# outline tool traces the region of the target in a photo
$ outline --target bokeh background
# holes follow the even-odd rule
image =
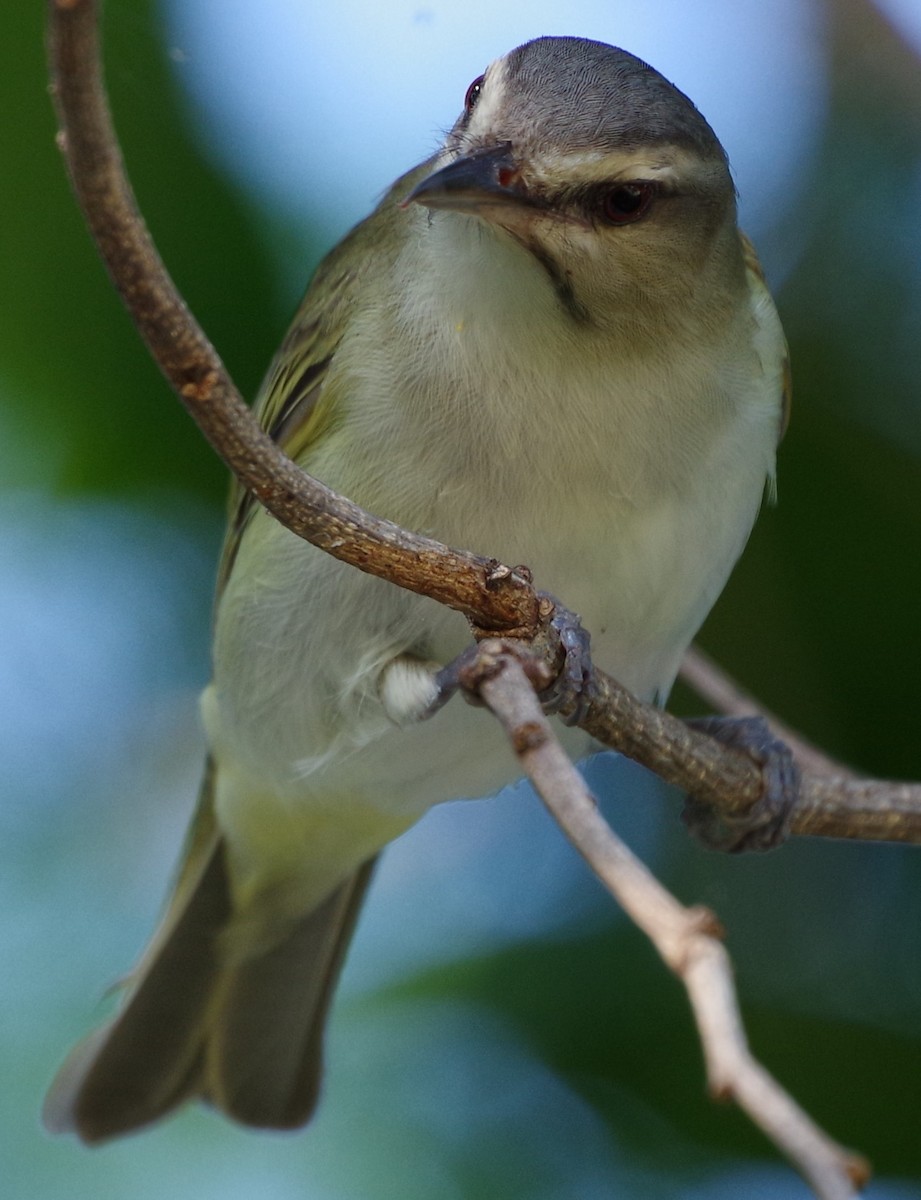
[[[196,788],[201,750],[195,695],[206,680],[210,590],[222,523],[224,473],[148,361],[89,244],[55,151],[42,54],[41,3],[6,5],[0,49],[3,167],[0,177],[0,1039],[2,1192],[16,1198],[339,1200],[804,1197],[806,1188],[741,1116],[705,1100],[700,1055],[682,991],[585,872],[525,789],[435,811],[386,855],[354,946],[332,1026],[326,1099],[314,1126],[298,1137],[248,1134],[195,1107],[149,1133],[94,1151],[44,1135],[37,1118],[42,1092],[68,1044],[111,1008],[102,990],[131,964],[156,917]],[[622,44],[652,61],[697,101],[728,147],[740,189],[744,222],[761,250],[792,345],[795,416],[780,459],[780,504],[766,513],[700,640],[757,695],[827,749],[872,774],[921,779],[917,682],[921,673],[921,9],[915,0],[652,0],[648,3],[425,0],[308,5],[304,0],[108,0],[105,23],[110,92],[130,171],[163,256],[242,387],[251,395],[315,261],[399,171],[428,154],[455,117],[468,83],[494,56],[538,33],[578,33]],[[800,841],[764,858],[724,859],[687,842],[677,817],[680,802],[630,765],[603,755],[589,769],[613,823],[682,899],[712,904],[726,924],[753,1048],[828,1130],[875,1161],[871,1198],[921,1196],[921,867],[916,849]],[[680,688],[675,708],[700,709]]]

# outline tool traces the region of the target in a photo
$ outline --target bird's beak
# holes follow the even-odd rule
[[[531,206],[532,202],[521,184],[519,172],[511,153],[511,144],[505,143],[496,146],[474,151],[453,161],[423,178],[403,201],[402,207],[417,203],[432,209],[440,209],[470,214],[483,213],[483,209]]]

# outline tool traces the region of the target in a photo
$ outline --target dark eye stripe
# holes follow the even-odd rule
[[[658,182],[646,180],[631,180],[611,182],[598,182],[569,189],[557,196],[551,206],[576,210],[591,220],[598,220],[607,225],[625,224],[643,218],[657,199],[669,193],[663,191]]]

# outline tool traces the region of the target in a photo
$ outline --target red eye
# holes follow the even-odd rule
[[[643,217],[649,208],[655,193],[654,184],[647,182],[632,182],[618,185],[606,191],[603,195],[601,205],[601,214],[607,223],[621,225],[635,221]]]
[[[468,88],[465,96],[464,105],[465,112],[469,116],[478,101],[482,91],[485,76],[481,75],[474,80]]]

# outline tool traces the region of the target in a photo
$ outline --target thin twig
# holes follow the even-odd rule
[[[718,1098],[733,1099],[795,1165],[822,1200],[850,1200],[869,1176],[868,1163],[828,1137],[750,1053],[739,1013],[729,957],[721,941],[719,925],[709,909],[683,907],[616,836],[600,814],[590,791],[553,733],[519,660],[506,652],[503,642],[482,642],[476,661],[466,673],[465,684],[478,692],[503,725],[522,768],[558,824],[594,872],[637,925],[647,934],[668,967],[680,978],[687,990],[703,1046],[710,1093]]]

